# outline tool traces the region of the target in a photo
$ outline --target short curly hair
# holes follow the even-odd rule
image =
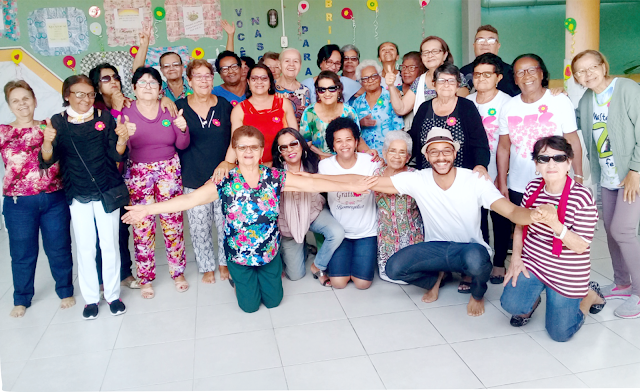
[[[326,130],[325,135],[326,141],[330,151],[335,152],[334,147],[334,136],[335,132],[346,129],[351,131],[357,145],[359,141],[360,137],[360,130],[358,125],[353,119],[346,117],[338,117],[330,122]]]

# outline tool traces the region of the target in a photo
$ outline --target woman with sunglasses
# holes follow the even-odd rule
[[[616,316],[623,318],[640,318],[640,246],[636,238],[638,225],[640,221],[640,203],[635,199],[640,190],[640,108],[640,86],[633,81],[625,78],[615,78],[609,75],[609,65],[603,54],[594,50],[587,50],[576,55],[571,64],[574,77],[580,84],[588,89],[580,101],[578,108],[578,118],[590,161],[593,183],[599,182],[601,186],[603,217],[614,273],[614,282],[602,289],[605,299],[621,299],[625,301],[613,311]]]
[[[534,143],[532,155],[536,170],[542,175],[527,184],[521,207],[537,210],[530,226],[516,225],[513,244],[513,254],[505,278],[501,304],[506,311],[512,314],[511,325],[518,327],[526,325],[541,301],[541,292],[546,290],[546,306],[545,325],[551,339],[560,342],[567,341],[580,329],[589,313],[595,314],[601,311],[606,302],[597,282],[589,282],[590,270],[590,246],[598,219],[598,213],[594,198],[589,189],[571,179],[568,174],[574,157],[572,146],[566,139],[560,136],[542,137]]]
[[[324,242],[316,254],[314,262],[311,266],[311,271],[315,279],[318,279],[322,286],[330,286],[331,282],[325,271],[334,251],[339,247],[344,237],[344,231],[339,222],[335,220],[325,205],[325,198],[318,193],[294,192],[287,192],[281,195],[281,207],[278,222],[278,226],[282,235],[281,242],[281,253],[287,277],[292,280],[301,279],[306,274],[305,262],[307,253],[305,245],[305,236],[309,230],[324,235]],[[319,157],[311,150],[302,136],[294,128],[286,128],[278,132],[272,148],[272,154],[274,158],[274,167],[293,173],[318,173]]]
[[[342,70],[344,63],[344,54],[336,44],[329,44],[320,48],[317,57],[317,65],[321,72],[330,71],[337,74]],[[346,75],[338,77],[341,82],[343,99],[346,104],[353,96],[357,96],[363,92],[360,84]],[[315,103],[318,96],[316,89],[318,76],[305,79],[302,83],[310,89],[311,102]]]
[[[122,109],[125,122],[133,125],[128,144],[130,149],[125,176],[125,181],[129,189],[131,205],[150,204],[170,199],[183,194],[181,166],[177,151],[186,148],[191,141],[186,121],[182,115],[184,108],[178,112],[178,117],[174,119],[167,113],[163,113],[160,107],[159,98],[162,80],[158,71],[149,67],[142,67],[135,70],[132,81],[136,98],[131,107]],[[170,275],[177,291],[181,293],[188,290],[189,285],[184,276],[186,260],[183,231],[183,214],[160,214]],[[154,297],[155,293],[151,283],[155,278],[155,238],[156,218],[144,220],[133,227],[135,253],[142,298],[149,299]]]
[[[119,210],[106,212],[102,203],[102,194],[123,184],[123,180],[115,164],[126,157],[129,129],[107,111],[93,108],[96,93],[90,79],[83,75],[74,75],[63,81],[62,94],[66,111],[49,119],[44,130],[44,141],[40,150],[41,168],[47,169],[59,161],[67,201],[70,211],[77,252],[79,285],[86,304],[83,313],[84,319],[95,319],[98,315],[100,291],[95,262],[96,248],[96,233],[100,240],[102,257],[102,276],[104,283],[104,298],[108,302],[112,315],[118,315],[127,311],[120,299],[120,260],[119,243],[116,237],[119,230]]]
[[[282,275],[282,262],[280,256],[280,233],[278,229],[278,221],[282,192],[318,192],[329,191],[364,192],[376,183],[376,179],[371,177],[352,183],[331,181],[304,177],[260,164],[265,145],[264,137],[259,130],[251,126],[241,126],[233,132],[231,144],[238,159],[238,167],[231,170],[228,177],[219,183],[208,182],[193,193],[183,195],[162,203],[126,207],[130,210],[123,218],[126,222],[133,223],[146,219],[149,214],[176,213],[196,206],[214,202],[219,198],[222,202],[222,209],[225,216],[225,253],[239,307],[247,313],[256,312],[262,303],[269,309],[278,306],[283,298]]]

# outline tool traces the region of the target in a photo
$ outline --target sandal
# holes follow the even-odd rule
[[[444,271],[444,275],[440,282],[440,286],[438,287],[443,287],[446,283],[453,280],[453,276],[451,272],[446,271],[445,273]]]
[[[153,287],[141,287],[141,296],[145,299],[152,299],[155,297],[155,293]]]
[[[134,279],[134,280],[129,281],[129,283],[125,283],[125,281],[123,281],[121,282],[121,286],[130,288],[131,289],[141,289],[141,285],[139,281]]]
[[[516,327],[521,327],[527,325],[530,320],[533,314],[541,302],[541,297],[538,297],[535,304],[534,305],[531,312],[527,314],[523,315],[513,315],[510,320],[510,325]]]
[[[176,290],[180,293],[186,292],[189,288],[189,284],[186,280],[184,281],[174,281],[174,283]]]
[[[318,280],[323,287],[332,287],[331,284],[330,280],[328,276],[329,275],[324,272],[325,271],[319,270],[318,271],[314,273],[312,272],[313,277]],[[325,277],[326,275],[327,279],[325,281],[321,281],[320,278],[321,277]]]
[[[458,292],[464,294],[470,294],[471,292],[471,282],[460,281],[458,288]]]
[[[604,302],[601,304],[595,304],[590,307],[589,312],[592,314],[597,314],[603,309],[606,304],[606,299],[604,296],[601,292],[600,287],[598,283],[594,281],[590,281],[592,282],[589,282],[589,289],[593,290],[599,297],[603,299]]]
[[[491,284],[502,284],[504,281],[504,276],[496,275],[490,275],[490,279],[489,279]]]
[[[230,276],[229,278],[229,282],[231,286],[231,287],[235,289],[235,284],[232,278]]]

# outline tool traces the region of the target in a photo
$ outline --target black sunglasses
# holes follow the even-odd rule
[[[560,155],[548,156],[544,155],[540,155],[536,157],[536,162],[542,164],[549,163],[552,158],[554,162],[558,163],[562,163],[567,161],[568,159],[567,155],[563,154],[558,154]]]
[[[299,140],[295,140],[287,144],[280,145],[278,146],[278,150],[281,154],[282,153],[289,150],[289,148],[293,148],[299,145],[301,145],[300,144]]]
[[[100,77],[100,82],[105,83],[107,83],[111,81],[112,79],[116,81],[120,81],[121,79],[119,75],[115,74],[113,75],[107,75]]]
[[[317,89],[318,93],[322,94],[326,92],[324,91],[328,91],[332,93],[338,91],[339,87],[334,85],[333,86],[327,87],[318,87]]]

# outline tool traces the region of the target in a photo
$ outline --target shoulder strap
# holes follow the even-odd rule
[[[94,184],[98,190],[102,197],[105,197],[97,184],[97,183],[95,179],[84,161],[77,148],[73,140],[73,138],[70,131],[69,132],[68,122],[65,118],[64,120],[65,126],[69,135],[69,137],[76,152],[87,172],[89,173],[91,180]]]

